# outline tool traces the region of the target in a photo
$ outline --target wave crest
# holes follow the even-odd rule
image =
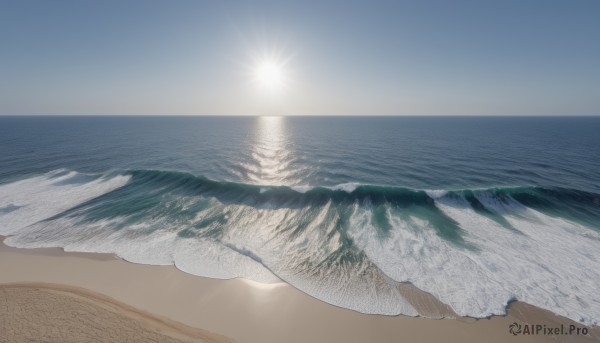
[[[286,282],[315,297],[336,305],[367,313],[418,315],[417,311],[401,293],[400,284],[411,283],[449,305],[460,315],[480,317],[503,313],[509,299],[519,299],[589,324],[599,323],[600,301],[596,290],[600,275],[596,267],[600,259],[600,198],[597,194],[571,189],[532,187],[509,187],[434,191],[375,185],[347,184],[331,187],[296,187],[255,185],[217,181],[187,173],[155,170],[138,170],[102,175],[91,175],[61,170],[0,186],[0,234],[11,235],[5,242],[10,245],[29,248],[55,246],[74,251],[110,252],[137,263],[172,264],[189,273],[218,278],[244,277],[261,282]]]

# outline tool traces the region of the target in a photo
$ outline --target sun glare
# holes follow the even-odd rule
[[[254,73],[254,78],[256,82],[262,89],[267,91],[270,93],[275,93],[280,91],[284,88],[285,84],[285,74],[283,64],[278,62],[274,60],[264,60],[256,65]]]

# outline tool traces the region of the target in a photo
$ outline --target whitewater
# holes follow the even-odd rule
[[[513,300],[523,301],[589,325],[597,325],[600,318],[600,301],[597,290],[600,280],[600,232],[592,223],[598,210],[595,204],[600,195],[573,190],[526,187],[459,190],[424,190],[355,184],[336,187],[305,187],[299,190],[288,187],[222,182],[182,172],[150,170],[115,171],[93,174],[61,169],[0,185],[0,234],[8,237],[4,244],[22,248],[60,247],[67,251],[113,253],[128,261],[145,264],[172,265],[187,273],[214,278],[245,278],[263,283],[285,282],[322,301],[364,313],[416,316],[420,314],[399,291],[400,283],[410,283],[450,306],[458,315],[476,317],[505,314],[507,304]],[[569,216],[565,214],[587,212],[588,216]]]

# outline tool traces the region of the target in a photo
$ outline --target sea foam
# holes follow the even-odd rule
[[[9,209],[0,215],[0,234],[5,235],[13,234],[19,229],[53,216],[84,202],[123,186],[128,182],[131,176],[123,175],[118,175],[111,177],[94,176],[91,180],[84,175],[73,171],[57,170],[38,176],[8,184],[0,185],[0,208]]]
[[[0,233],[7,235],[6,244],[18,247],[62,247],[67,251],[100,252],[114,253],[130,262],[174,266],[187,273],[216,278],[244,278],[263,283],[286,282],[312,296],[332,304],[365,313],[419,315],[417,311],[399,291],[400,283],[410,283],[447,304],[459,315],[478,317],[504,314],[509,300],[521,300],[587,324],[597,324],[600,317],[600,301],[597,290],[600,274],[596,267],[600,261],[600,234],[597,229],[559,216],[550,216],[540,208],[527,207],[516,199],[526,194],[531,204],[547,204],[553,193],[533,188],[503,190],[423,191],[381,186],[351,185],[333,189],[314,187],[301,192],[291,188],[222,183],[182,173],[150,171],[136,171],[110,176],[95,176],[66,171],[57,171],[0,186]],[[559,198],[588,199],[591,195],[567,190],[558,190]]]

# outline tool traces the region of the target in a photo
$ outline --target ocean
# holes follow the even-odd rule
[[[67,116],[0,116],[0,235],[8,236],[4,244],[21,248],[60,247],[67,251],[114,253],[129,262],[158,265],[174,265],[185,273],[215,278],[244,278],[263,283],[284,282],[327,303],[365,313],[420,315],[399,290],[401,283],[410,283],[452,307],[458,315],[477,317],[504,314],[509,301],[520,300],[587,324],[599,324],[600,315],[600,117],[301,117]]]

